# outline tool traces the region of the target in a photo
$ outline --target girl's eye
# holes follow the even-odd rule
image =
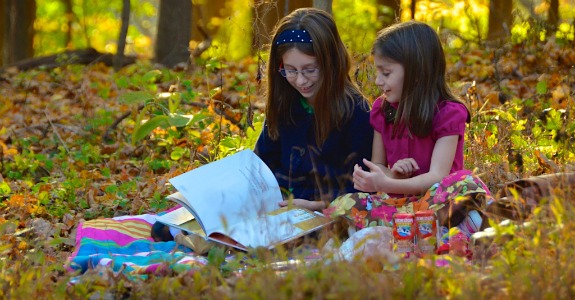
[[[311,68],[309,69],[305,69],[301,71],[304,75],[311,75],[317,73],[315,72],[319,70],[320,69],[315,68]]]

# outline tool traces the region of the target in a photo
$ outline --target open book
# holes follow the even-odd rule
[[[258,247],[272,248],[275,246],[295,239],[320,228],[333,221],[316,212],[297,207],[279,207],[278,203],[283,201],[280,188],[272,172],[262,160],[252,150],[244,150],[235,154],[199,167],[168,180],[179,191],[167,197],[183,206],[157,218],[159,222],[181,229],[204,238],[231,246],[241,250]]]

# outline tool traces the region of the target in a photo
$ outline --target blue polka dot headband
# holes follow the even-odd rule
[[[286,43],[312,43],[312,41],[311,37],[307,31],[305,30],[299,30],[293,29],[295,30],[286,30],[280,33],[276,40],[276,45],[278,45]]]

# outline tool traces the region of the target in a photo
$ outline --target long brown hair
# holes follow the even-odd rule
[[[447,84],[445,76],[446,70],[446,60],[442,45],[438,35],[429,25],[416,21],[408,21],[401,23],[397,23],[381,30],[378,34],[372,49],[372,54],[390,59],[402,65],[404,70],[403,92],[400,100],[394,125],[394,136],[398,133],[402,132],[405,127],[413,134],[421,137],[431,134],[433,118],[439,101],[443,100],[459,102],[467,107],[465,103],[455,96]]]
[[[316,84],[318,89],[313,104],[317,145],[321,146],[332,130],[341,128],[352,115],[354,107],[354,101],[363,97],[357,86],[352,82],[349,74],[351,61],[349,54],[339,35],[335,22],[330,14],[316,8],[301,8],[294,11],[282,19],[275,28],[271,45],[267,69],[268,81],[266,116],[266,120],[270,136],[274,140],[279,137],[279,127],[284,124],[293,124],[294,120],[291,114],[293,105],[300,105],[299,100],[301,96],[278,71],[282,62],[282,57],[288,50],[295,48],[307,55],[316,57],[320,75]],[[305,30],[311,35],[312,43],[284,43],[277,46],[276,41],[279,34],[285,30]]]

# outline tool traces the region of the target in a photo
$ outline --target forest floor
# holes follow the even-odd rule
[[[216,268],[208,268],[191,276],[174,273],[135,281],[117,274],[101,277],[88,283],[70,284],[74,275],[63,268],[75,247],[75,230],[80,222],[99,218],[160,212],[173,205],[164,198],[173,191],[166,181],[183,172],[253,145],[262,119],[264,81],[260,82],[262,67],[254,60],[246,59],[238,62],[206,61],[191,71],[158,69],[146,62],[138,62],[117,72],[103,64],[67,65],[55,68],[39,68],[22,72],[10,68],[0,75],[0,282],[0,295],[4,298],[54,297],[77,298],[161,298],[187,294],[205,297],[246,298],[292,298],[376,297],[409,295],[431,298],[501,298],[509,296],[520,298],[572,298],[575,293],[575,267],[572,263],[575,220],[572,199],[559,194],[534,211],[533,220],[537,225],[528,230],[512,227],[499,229],[520,238],[500,243],[500,253],[490,259],[472,262],[453,257],[449,268],[438,268],[428,261],[410,261],[391,271],[353,263],[332,264],[310,267],[306,270],[272,277],[268,271],[254,272],[241,277],[228,276]],[[531,176],[575,170],[575,104],[575,47],[550,41],[493,48],[448,50],[448,78],[454,89],[470,106],[473,116],[466,135],[465,166],[476,172],[495,194],[507,182]],[[368,61],[358,63],[355,78],[372,101],[378,95],[372,82],[373,69]],[[155,126],[143,126],[141,122],[161,115],[194,116],[191,122],[165,125],[158,117]]]

